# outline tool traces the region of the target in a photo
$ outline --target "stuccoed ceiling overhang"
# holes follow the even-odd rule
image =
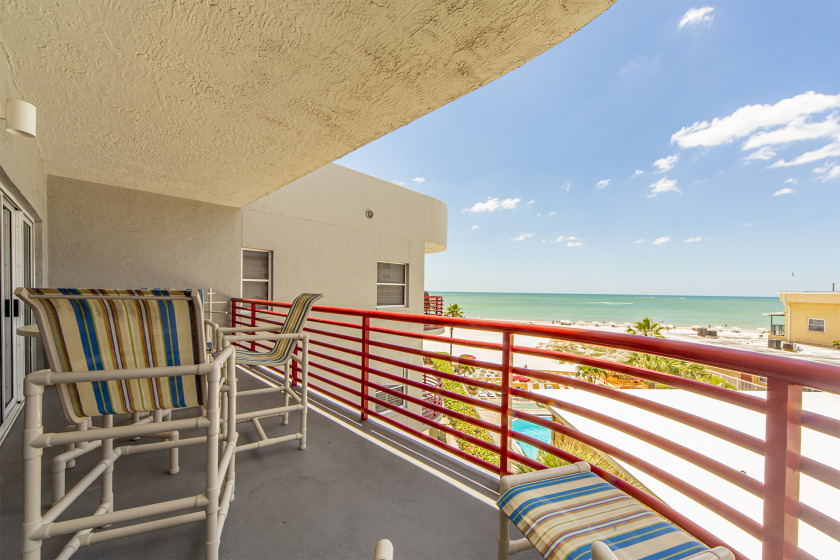
[[[0,54],[8,60],[16,90],[38,107],[38,145],[49,174],[238,207],[247,204],[385,134],[501,76],[566,39],[608,8],[616,0],[524,1],[519,2],[406,0],[249,1],[7,0],[0,5]]]

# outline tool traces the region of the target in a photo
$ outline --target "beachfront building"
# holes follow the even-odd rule
[[[831,347],[835,341],[840,341],[840,292],[780,292],[780,300],[785,307],[784,314],[771,314],[771,321],[783,318],[783,324],[780,320],[771,326],[770,340],[776,340],[780,341],[779,345],[790,347],[798,343],[820,346]]]
[[[222,557],[366,558],[378,538],[391,537],[403,557],[486,558],[496,554],[498,476],[523,459],[511,451],[511,389],[503,383],[495,420],[480,425],[501,435],[499,444],[463,434],[457,436],[498,456],[497,467],[415,429],[425,416],[417,376],[407,375],[409,409],[388,401],[374,370],[388,366],[425,375],[419,348],[423,339],[422,292],[424,254],[446,247],[446,211],[441,203],[329,164],[343,155],[503,75],[571,35],[612,4],[612,0],[533,2],[508,11],[485,3],[452,5],[429,1],[379,4],[349,0],[312,5],[273,2],[233,3],[48,5],[27,0],[0,5],[0,99],[22,98],[38,106],[37,141],[0,133],[4,317],[2,322],[4,439],[0,456],[0,549],[9,557],[20,556],[21,512],[18,497],[21,475],[20,380],[35,367],[36,346],[13,335],[30,317],[16,306],[10,290],[19,285],[97,287],[113,286],[210,287],[239,311],[259,317],[264,308],[236,295],[286,300],[302,290],[326,293],[316,317],[346,324],[345,346],[313,337],[311,386],[316,394],[306,451],[280,446],[237,456],[237,494],[222,536]],[[798,505],[798,472],[787,458],[798,450],[794,433],[805,425],[836,433],[836,420],[785,414],[803,384],[836,394],[832,366],[711,349],[696,357],[670,342],[612,333],[562,333],[554,328],[489,322],[477,326],[500,336],[499,342],[475,344],[500,351],[494,371],[526,374],[545,383],[559,383],[559,376],[512,366],[518,352],[514,336],[550,336],[699,361],[769,378],[767,402],[681,379],[670,382],[766,414],[767,443],[702,417],[648,405],[649,414],[666,415],[747,448],[764,459],[758,476],[686,452],[682,444],[666,446],[755,496],[759,506],[745,515],[691,490],[691,476],[653,471],[723,514],[764,549],[766,559],[792,557],[783,542],[798,543],[797,515],[827,535],[837,534],[838,515]],[[79,555],[130,558],[199,556],[203,534],[193,524],[101,543]],[[183,471],[173,478],[144,458],[121,458],[116,479],[128,507],[145,493],[197,482],[196,455],[185,453]],[[670,508],[649,503],[707,543],[720,543],[713,527],[705,529]],[[836,470],[811,460],[800,468],[820,483],[830,486]],[[64,423],[55,399],[46,401],[49,428],[62,430]],[[552,398],[526,390],[515,397],[549,405]],[[599,393],[646,406],[635,397],[598,386]],[[637,466],[644,461],[618,449],[609,453]],[[63,544],[57,537],[44,550],[57,555]],[[439,318],[440,325],[465,325],[464,320]],[[651,433],[634,433],[661,444]]]

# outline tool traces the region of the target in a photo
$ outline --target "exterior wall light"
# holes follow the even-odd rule
[[[27,138],[34,138],[36,135],[36,107],[32,104],[19,99],[7,99],[5,103],[0,102],[0,118],[6,121],[5,129],[9,133]]]
[[[374,213],[372,210],[368,209],[369,210],[366,210],[365,214],[368,219],[372,219],[374,215]]]

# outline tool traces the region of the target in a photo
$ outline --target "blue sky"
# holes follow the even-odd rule
[[[432,291],[471,291],[775,296],[781,290],[830,290],[833,281],[840,290],[840,2],[829,0],[699,2],[619,0],[613,7],[564,42],[503,77],[343,157],[337,163],[443,200],[449,211],[447,251],[426,256],[425,288]]]

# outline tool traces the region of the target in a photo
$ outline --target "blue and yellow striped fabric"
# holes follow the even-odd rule
[[[296,346],[298,341],[293,339],[278,339],[273,349],[267,352],[259,352],[237,349],[236,358],[237,363],[270,364],[285,364],[290,358]],[[299,295],[294,299],[284,322],[279,330],[280,334],[294,334],[302,331],[305,322],[315,302],[322,297],[322,294],[304,293]]]
[[[619,560],[676,560],[686,558],[707,550],[708,548],[629,496],[604,481],[594,473],[586,472],[516,486],[504,493],[497,504],[547,560],[589,560],[591,543],[601,541],[609,547]]]
[[[91,290],[69,289],[26,289],[29,296],[48,296],[33,298],[33,304],[41,306],[47,325],[41,325],[42,337],[50,336],[55,344],[58,363],[50,363],[52,370],[64,372],[146,368],[197,364],[203,358],[203,349],[199,348],[200,310],[197,315],[191,290]],[[190,407],[203,404],[201,379],[194,375],[87,383],[65,384],[75,413],[79,416],[87,416]],[[83,299],[66,299],[62,295],[82,295]],[[138,296],[155,296],[161,299],[130,299]],[[128,299],[107,299],[122,296]]]

